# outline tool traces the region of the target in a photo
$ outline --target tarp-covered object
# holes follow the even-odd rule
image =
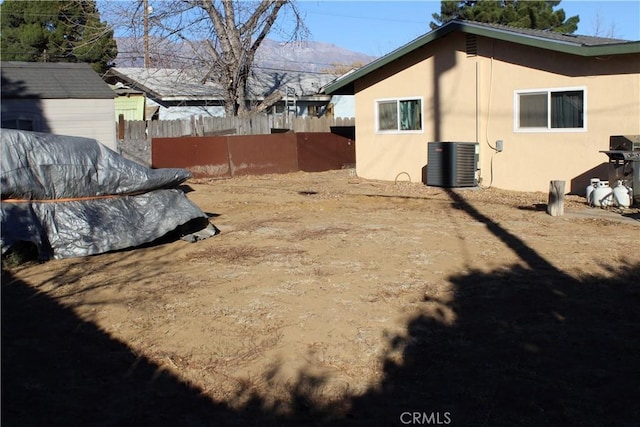
[[[31,242],[37,246],[41,259],[84,256],[133,247],[151,242],[181,227],[186,228],[187,240],[196,240],[212,236],[218,231],[209,222],[207,215],[188,199],[178,186],[191,176],[185,169],[151,169],[126,159],[93,139],[2,129],[1,134],[0,180],[2,193],[1,226],[1,245],[3,254],[18,242]]]

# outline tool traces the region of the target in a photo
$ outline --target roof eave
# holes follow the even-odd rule
[[[219,102],[223,102],[222,98],[218,98],[210,96],[188,95],[174,95],[170,96],[162,96],[155,98],[162,101],[170,102],[181,101],[204,101]]]
[[[296,97],[297,102],[298,101],[319,102],[327,102],[331,100],[331,96],[327,95],[320,94],[316,94],[314,95],[301,95]]]
[[[507,30],[483,27],[471,22],[452,21],[447,24],[414,40],[403,46],[332,83],[328,84],[325,88],[325,93],[340,95],[353,95],[355,91],[355,81],[413,51],[454,31],[477,35],[533,47],[586,57],[602,56],[640,53],[640,41],[592,46],[564,41],[547,39],[537,36],[514,33]]]
[[[581,43],[547,39],[539,36],[510,32],[506,30],[482,27],[474,24],[473,22],[456,22],[458,30],[467,33],[538,48],[587,57],[591,56],[612,55],[635,53],[640,53],[640,41],[634,42],[615,43],[598,45],[585,45]]]
[[[395,50],[388,54],[373,61],[359,69],[349,74],[342,77],[336,81],[327,85],[324,92],[328,94],[354,95],[354,82],[367,74],[384,66],[434,40],[443,36],[457,29],[450,24],[441,27],[424,35],[419,37]]]
[[[120,79],[126,83],[129,87],[133,89],[138,90],[149,96],[153,98],[161,99],[162,95],[125,74],[120,72],[114,68],[108,70],[109,74]]]

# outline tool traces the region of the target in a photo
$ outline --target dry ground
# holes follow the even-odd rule
[[[468,189],[448,190],[409,183],[363,180],[345,170],[322,173],[299,173],[189,182],[189,198],[211,215],[221,234],[193,244],[180,241],[98,256],[3,268],[2,329],[3,422],[7,425],[223,425],[308,424],[401,425],[415,414],[455,425],[631,425],[640,418],[639,404],[640,256],[638,209],[614,213],[588,208],[580,197],[568,197],[562,218],[545,214],[547,194]]]

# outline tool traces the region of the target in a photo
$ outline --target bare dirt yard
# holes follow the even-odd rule
[[[413,183],[364,180],[346,170],[189,181],[188,197],[209,214],[220,235],[194,243],[176,240],[141,248],[89,257],[2,267],[2,423],[7,426],[48,425],[116,426],[129,425],[209,426],[222,425],[372,425],[445,424],[468,426],[633,425],[640,419],[640,220],[637,208],[619,212],[588,208],[581,197],[567,196],[564,216],[552,217],[545,212],[548,194],[511,192],[494,189],[441,189]]]

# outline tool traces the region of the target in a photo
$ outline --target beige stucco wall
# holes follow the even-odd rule
[[[551,180],[566,180],[568,191],[581,193],[592,174],[606,180],[606,156],[598,151],[608,149],[609,135],[640,134],[640,55],[604,58],[584,58],[480,38],[478,42],[478,56],[467,56],[465,50],[465,34],[454,33],[432,43],[356,83],[356,150],[357,174],[365,178],[386,180],[407,179],[408,174],[415,183],[421,181],[423,170],[427,163],[428,141],[467,141],[480,143],[480,169],[481,185],[522,191],[547,191]],[[515,90],[570,88],[585,88],[587,130],[552,132],[519,132],[514,130],[514,94]],[[423,98],[424,127],[422,132],[411,134],[376,134],[375,129],[375,101],[380,98],[417,97]],[[498,154],[491,148],[497,139],[504,141],[504,151]]]

